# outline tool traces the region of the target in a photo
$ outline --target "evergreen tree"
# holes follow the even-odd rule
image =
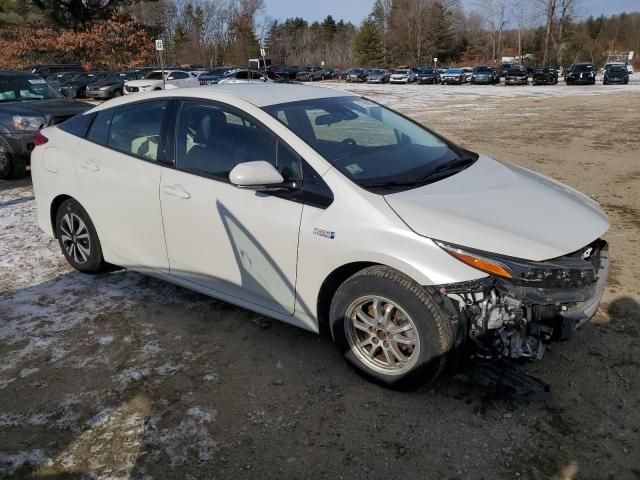
[[[369,16],[363,23],[355,39],[354,46],[354,52],[359,62],[364,66],[380,66],[384,60],[384,56],[381,33],[375,21]]]

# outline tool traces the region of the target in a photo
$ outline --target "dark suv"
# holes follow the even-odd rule
[[[41,77],[28,73],[16,71],[0,71],[0,179],[18,178],[25,175],[31,151],[34,147],[34,136],[42,127],[58,124],[79,113],[87,110],[93,106],[83,102],[67,99],[49,85]]]
[[[493,67],[485,65],[474,67],[470,82],[473,84],[496,84],[500,83],[500,73]]]
[[[33,74],[45,78],[55,73],[66,72],[80,72],[85,71],[80,64],[45,64],[41,65],[31,65],[23,70]]]
[[[533,85],[554,85],[558,83],[558,73],[557,68],[550,66],[546,66],[534,70],[532,80]]]
[[[586,84],[594,85],[596,82],[596,78],[597,68],[591,63],[576,63],[569,68],[565,74],[565,82],[567,85]]]

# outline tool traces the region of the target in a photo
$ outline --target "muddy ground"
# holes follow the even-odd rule
[[[610,214],[612,271],[602,306],[595,318],[572,342],[552,345],[544,359],[526,368],[552,385],[551,398],[529,403],[494,394],[450,373],[431,388],[408,393],[393,392],[365,382],[348,367],[328,340],[218,301],[133,273],[121,271],[96,278],[70,271],[55,243],[44,237],[34,224],[30,180],[0,184],[0,477],[16,478],[265,479],[321,478],[532,479],[640,479],[640,165],[640,91],[636,86],[600,94],[587,86],[581,94],[537,94],[504,94],[506,86],[477,90],[478,95],[441,95],[417,89],[447,89],[441,86],[399,87],[394,91],[358,85],[355,89],[401,110],[470,149],[532,168],[569,184],[596,198]]]

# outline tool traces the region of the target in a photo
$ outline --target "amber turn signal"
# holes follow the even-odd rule
[[[512,278],[512,273],[508,268],[483,258],[477,257],[467,253],[465,253],[455,249],[450,249],[448,252],[466,264],[472,267],[490,274],[506,278]]]

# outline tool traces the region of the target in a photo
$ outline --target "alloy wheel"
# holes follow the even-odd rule
[[[400,375],[406,373],[414,367],[420,354],[420,340],[416,326],[408,314],[399,306],[392,301],[383,297],[373,295],[357,299],[349,306],[345,320],[345,332],[349,346],[361,362],[374,371],[388,375]]]
[[[89,232],[87,226],[79,216],[73,213],[67,213],[62,217],[60,226],[61,234],[60,234],[63,247],[70,258],[72,258],[78,264],[83,264],[88,261],[91,251],[91,244]]]

